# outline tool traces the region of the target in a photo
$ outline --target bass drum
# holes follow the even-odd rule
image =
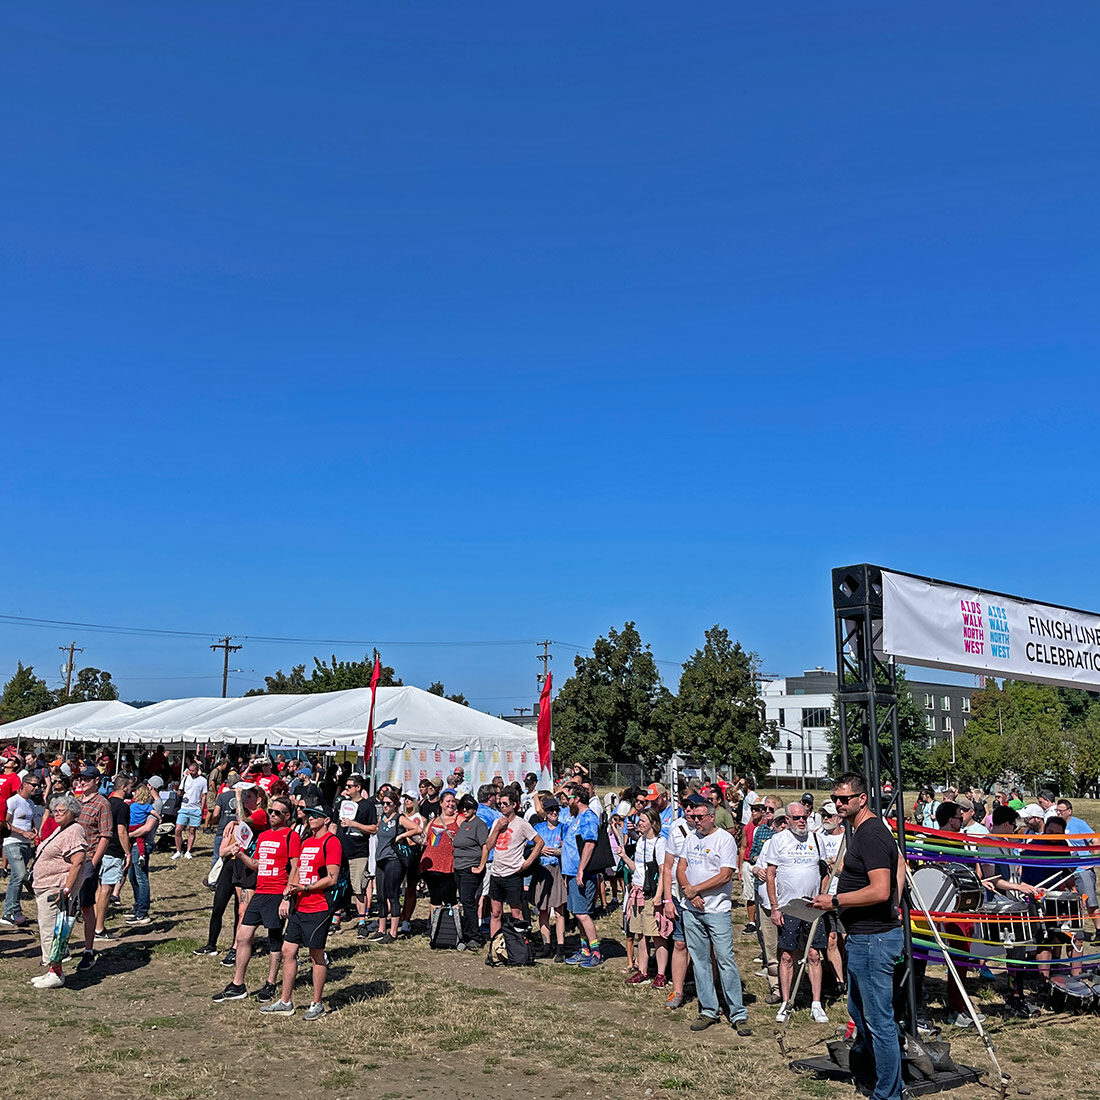
[[[972,913],[977,911],[983,898],[982,886],[972,867],[960,864],[944,863],[923,866],[913,874],[914,894],[914,908],[919,909],[921,901],[930,912],[949,912]]]

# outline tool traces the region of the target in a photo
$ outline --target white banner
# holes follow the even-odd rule
[[[1100,687],[1100,615],[1001,596],[883,570],[883,650],[900,662],[1015,679],[1026,679],[1094,690]]]

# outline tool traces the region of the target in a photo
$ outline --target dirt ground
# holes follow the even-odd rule
[[[583,971],[546,961],[524,971],[487,968],[480,953],[432,952],[422,935],[389,947],[360,945],[351,930],[330,938],[329,1015],[310,1025],[295,1017],[262,1017],[251,1000],[214,1006],[210,999],[232,976],[217,960],[190,955],[204,939],[211,894],[200,884],[209,859],[186,862],[155,855],[152,882],[154,926],[129,930],[118,913],[108,921],[122,938],[102,953],[97,969],[84,976],[70,971],[65,989],[41,993],[27,983],[40,972],[35,931],[0,929],[0,1063],[26,1094],[58,1081],[72,1100],[95,1097],[240,1098],[311,1093],[319,1097],[430,1098],[491,1090],[498,1095],[532,1094],[561,1100],[659,1096],[690,1090],[738,1096],[753,1093],[814,1097],[853,1097],[851,1086],[794,1074],[787,1066],[791,1058],[817,1056],[847,1022],[843,1003],[829,1004],[830,1025],[814,1025],[803,1008],[786,1033],[789,1056],[780,1054],[773,1011],[763,1004],[766,982],[755,974],[756,939],[737,935],[735,949],[747,991],[757,998],[749,1007],[754,1036],[740,1040],[725,1023],[700,1034],[688,1030],[697,1006],[667,1013],[662,991],[623,985],[624,950],[614,917],[600,922],[608,959],[599,971]],[[1003,1067],[1013,1078],[1008,1095],[1063,1096],[1100,1100],[1099,1017],[1046,1014],[1034,1023],[1001,1020],[999,991],[975,983]],[[945,1028],[955,1057],[987,1072],[990,1064],[976,1035]],[[943,1021],[942,982],[932,968],[928,983],[928,1014]],[[953,1091],[960,1100],[992,1096],[996,1090],[986,1083]],[[247,976],[250,990],[262,985],[265,960],[256,958]],[[300,1010],[310,998],[301,976],[295,995]],[[733,912],[739,928],[744,909]]]

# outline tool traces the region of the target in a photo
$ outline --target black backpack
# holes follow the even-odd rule
[[[586,874],[606,873],[608,869],[613,867],[616,861],[610,842],[607,825],[601,821],[599,825],[593,852],[586,867]],[[579,853],[583,855],[585,843],[591,843],[578,835],[576,839]]]
[[[502,918],[501,930],[490,941],[485,962],[488,966],[532,966],[535,962],[529,926],[515,921],[511,914],[505,914]]]
[[[461,929],[458,911],[454,906],[442,906],[434,910],[431,917],[429,946],[434,949],[456,949],[461,941]]]

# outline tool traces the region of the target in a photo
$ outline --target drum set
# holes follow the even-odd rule
[[[1036,897],[1009,897],[987,891],[973,868],[959,863],[926,864],[914,872],[912,878],[915,894],[938,922],[949,944],[973,957],[978,962],[1019,957],[1056,946],[1068,946],[1071,952],[1081,952],[1086,914],[1083,898],[1076,891],[1048,889]],[[1100,976],[1057,974],[1050,978],[1052,1000],[1058,1000],[1067,1008],[1082,1009],[1100,1003]]]

